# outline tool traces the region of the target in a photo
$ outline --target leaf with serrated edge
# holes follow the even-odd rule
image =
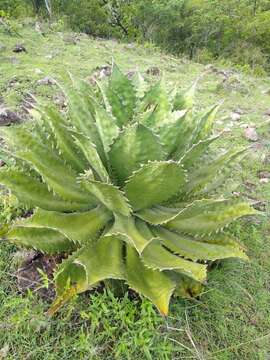
[[[152,233],[149,231],[148,227],[142,224],[141,220],[135,221],[133,217],[126,217],[119,214],[115,214],[115,221],[113,226],[108,233],[110,235],[120,237],[124,241],[135,247],[139,254],[141,253],[147,244],[153,237]]]
[[[63,293],[69,281],[72,285],[76,285],[78,293],[85,291],[100,281],[107,279],[124,279],[124,268],[122,258],[122,248],[123,244],[121,240],[113,239],[113,240],[108,236],[100,238],[97,243],[88,245],[84,247],[61,264],[60,268],[56,275],[57,291],[59,295]],[[82,274],[83,271],[84,277]]]
[[[110,184],[99,182],[89,179],[82,178],[81,183],[84,187],[87,190],[93,195],[110,210],[116,213],[119,213],[125,216],[129,216],[130,212],[131,212],[131,208],[126,199],[123,193],[120,189]]]
[[[141,164],[147,163],[147,161],[160,160],[164,160],[166,156],[157,136],[148,128],[140,124],[135,124],[124,129],[119,135],[112,146],[109,155],[110,163],[118,178],[121,185],[131,175],[133,171],[138,169]]]
[[[190,204],[171,221],[167,222],[165,226],[166,228],[194,235],[207,234],[220,231],[222,229],[233,221],[243,216],[259,213],[245,202],[233,199],[225,200],[221,199],[221,200],[204,199],[202,200],[197,200]]]
[[[107,96],[111,106],[113,114],[117,120],[118,126],[122,127],[126,125],[131,120],[133,116],[136,103],[136,97],[135,90],[133,86],[131,81],[120,71],[118,67],[114,63],[112,74],[109,83],[107,91]]]
[[[15,136],[14,141],[20,150],[16,151],[14,155],[27,162],[41,175],[47,186],[64,199],[69,201],[86,203],[91,204],[92,199],[90,195],[83,191],[76,182],[77,173],[65,164],[62,158],[55,154],[55,150],[39,142],[38,138],[36,138],[34,133],[18,127],[15,132],[10,132]]]
[[[175,288],[175,282],[162,272],[155,270],[149,269],[144,266],[136,250],[129,246],[127,246],[126,263],[126,279],[128,284],[131,288],[144,296],[150,300],[158,309],[162,315],[167,316],[168,312],[169,304],[171,296]]]
[[[171,106],[164,84],[162,79],[155,84],[147,91],[140,104],[140,108],[139,108],[141,112],[145,112],[144,116],[141,116],[140,122],[151,128],[155,129],[159,126],[161,126],[163,122],[168,116]],[[149,113],[145,110],[147,110],[152,108],[154,110]]]
[[[137,210],[151,207],[155,205],[160,204],[168,200],[179,191],[185,182],[185,173],[182,167],[177,163],[170,161],[163,161],[159,162],[150,162],[144,165],[129,178],[124,188],[126,195],[134,210]]]
[[[52,229],[44,228],[26,227],[20,226],[16,226],[9,230],[5,237],[10,241],[17,245],[22,246],[29,248],[33,248],[39,251],[50,254],[55,254],[68,251],[68,252],[73,251],[76,247],[73,241],[70,240],[62,234]]]
[[[91,204],[74,202],[64,200],[59,197],[48,190],[47,186],[36,179],[32,176],[25,174],[25,172],[15,169],[1,169],[0,174],[0,183],[8,187],[15,196],[24,204],[30,207],[39,207],[46,210],[63,211],[71,211],[86,210],[92,208]]]
[[[193,140],[192,138],[193,143],[197,143],[201,140],[205,140],[207,138],[211,135],[215,118],[218,111],[221,105],[220,103],[213,106],[208,110],[206,111],[199,117],[196,128],[194,129],[193,136]]]
[[[248,258],[244,252],[242,247],[238,243],[231,240],[224,244],[212,243],[208,243],[206,238],[202,243],[199,238],[193,239],[183,235],[172,232],[162,227],[157,228],[157,227],[153,229],[154,234],[161,240],[163,245],[164,245],[172,251],[184,257],[195,261],[200,260],[213,260],[235,257],[241,258],[247,260]]]
[[[76,146],[72,140],[70,132],[67,126],[66,122],[62,117],[58,110],[51,106],[43,109],[45,115],[45,119],[50,125],[52,129],[57,142],[57,146],[60,151],[62,155],[72,167],[78,171],[83,171],[85,168],[87,162],[79,148]]]
[[[167,222],[171,220],[177,216],[184,209],[178,208],[170,208],[163,206],[158,205],[151,208],[141,210],[136,212],[135,215],[147,222],[156,225],[162,224]]]
[[[156,129],[156,131],[160,138],[161,142],[165,148],[169,158],[172,153],[178,149],[179,143],[186,141],[186,121],[185,119],[188,115],[186,110],[181,110],[183,111],[178,111],[170,114],[170,116],[168,119],[164,119],[162,125]]]
[[[184,92],[179,91],[177,92],[173,101],[173,109],[175,110],[179,110],[188,109],[192,108],[194,104],[194,100],[196,88],[198,83],[198,78],[191,86],[191,87]]]
[[[213,142],[220,138],[220,134],[212,137],[205,140],[201,140],[197,143],[192,146],[183,156],[180,160],[180,163],[183,164],[186,169],[190,167],[194,166],[194,163],[199,160],[201,156],[205,154],[205,152],[209,149],[209,145]]]
[[[181,194],[184,198],[188,194],[192,193],[193,196],[197,194],[200,191],[214,179],[214,177],[224,169],[224,167],[228,165],[241,155],[247,151],[246,147],[239,149],[233,149],[228,151],[224,154],[219,156],[215,159],[208,163],[204,164],[196,169],[192,170],[188,175],[188,182],[181,188]]]
[[[41,210],[39,209],[33,214],[31,218],[28,218],[17,224],[17,225],[34,227],[45,227],[57,230],[69,238],[69,239],[83,243],[93,240],[98,233],[107,223],[112,217],[111,213],[103,207],[100,206],[92,210],[86,212],[74,213],[67,214],[58,212]]]
[[[105,152],[108,153],[113,142],[115,138],[117,138],[119,131],[119,129],[115,122],[115,119],[111,116],[102,108],[98,106],[96,106],[96,113],[95,117],[96,121],[96,125],[101,139],[102,141]]]
[[[101,180],[105,182],[109,182],[109,176],[106,169],[103,164],[101,159],[98,153],[95,145],[91,143],[90,139],[81,134],[75,133],[73,133],[73,137],[78,146],[80,147],[91,167],[97,174],[100,179]]]
[[[144,249],[141,256],[143,263],[148,267],[152,269],[167,270],[176,270],[185,274],[189,276],[198,281],[202,282],[206,280],[207,270],[206,264],[204,265],[184,259],[170,252],[162,246],[162,242],[158,239],[154,239],[150,241]]]

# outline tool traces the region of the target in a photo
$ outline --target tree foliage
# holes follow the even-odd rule
[[[80,0],[76,1],[66,0],[54,0],[51,5],[55,18],[64,17],[68,25],[78,31],[82,31],[95,36],[110,37],[117,37],[140,41],[149,41],[175,54],[187,54],[190,58],[202,61],[210,61],[219,57],[228,58],[241,65],[247,64],[252,68],[260,67],[268,70],[270,66],[270,6],[268,0],[156,0],[145,1],[141,0]],[[47,0],[0,0],[0,8],[16,16],[21,12],[25,14],[24,4],[28,9],[32,9],[32,14],[47,15],[46,6]]]

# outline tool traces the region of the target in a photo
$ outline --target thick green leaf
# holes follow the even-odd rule
[[[63,157],[73,168],[80,172],[84,170],[87,162],[79,148],[77,147],[72,139],[71,134],[68,128],[67,129],[67,124],[65,120],[59,112],[54,108],[50,106],[44,109],[46,122],[47,121],[50,125],[57,142],[57,146]]]
[[[84,155],[88,161],[91,168],[95,171],[98,176],[99,179],[105,182],[109,182],[109,176],[97,151],[96,146],[92,143],[91,143],[90,139],[81,134],[73,132],[73,137],[78,146],[80,147]]]
[[[165,248],[163,247],[162,243],[159,239],[155,239],[150,241],[143,251],[141,257],[144,264],[148,267],[152,269],[167,270],[176,270],[189,276],[198,281],[202,282],[206,280],[207,270],[206,264],[204,265],[184,259],[170,252]]]
[[[148,86],[148,85],[145,81],[141,74],[137,71],[133,77],[132,80],[133,86],[135,87],[136,93],[137,98],[143,98],[147,90]]]
[[[164,228],[160,227],[153,230],[154,234],[158,237],[167,248],[183,257],[196,261],[199,260],[213,260],[235,257],[246,259],[248,259],[242,247],[236,242],[232,240],[222,244],[218,243],[208,243],[207,240],[201,242],[199,238],[192,239],[192,238],[169,231]]]
[[[131,121],[133,117],[134,111],[136,104],[136,97],[134,88],[131,81],[120,71],[118,67],[114,63],[112,74],[109,83],[107,91],[107,96],[110,102],[112,109],[112,114],[116,117],[118,125],[121,127],[127,125],[129,121]]]
[[[125,216],[129,216],[131,209],[124,195],[120,189],[110,184],[99,182],[89,179],[82,178],[81,182],[85,189],[86,189],[93,195],[110,210],[115,213],[119,213]]]
[[[196,88],[197,86],[198,80],[196,80],[189,89],[188,89],[184,92],[178,91],[180,92],[177,92],[173,101],[173,110],[177,110],[190,109],[192,108],[194,104],[194,100]]]
[[[194,129],[192,142],[195,144],[199,142],[200,140],[204,140],[209,137],[212,133],[214,121],[217,113],[220,107],[220,104],[216,104],[208,110],[206,111],[199,117],[196,128]]]
[[[108,236],[100,238],[97,243],[88,245],[79,250],[79,251],[62,263],[59,270],[56,275],[57,294],[60,295],[64,292],[67,287],[75,285],[78,293],[85,291],[102,280],[109,279],[124,279],[124,268],[122,258],[122,249],[123,245],[122,241],[114,238],[112,239]]]
[[[16,156],[31,164],[31,165],[42,177],[50,189],[51,189],[65,200],[75,202],[79,202],[91,204],[95,204],[94,199],[88,194],[81,189],[79,184],[77,184],[77,173],[66,165],[62,158],[56,155],[54,149],[51,148],[39,142],[35,135],[22,128],[14,128],[4,132],[8,138],[11,137],[19,150],[14,152]]]
[[[135,215],[147,222],[156,225],[162,224],[167,222],[171,220],[179,214],[183,209],[179,208],[170,208],[163,206],[158,205],[151,208],[145,209],[143,209],[139,211],[137,211]]]
[[[31,227],[15,226],[6,234],[6,238],[17,245],[26,247],[33,248],[39,251],[50,254],[54,254],[62,252],[68,252],[73,251],[76,247],[73,241],[69,240],[67,237],[55,230],[46,228],[39,228]]]
[[[178,148],[180,144],[184,143],[186,140],[186,120],[185,120],[188,115],[186,110],[177,112],[171,113],[169,118],[164,119],[162,126],[158,127],[156,130],[160,138],[161,142],[164,146],[166,150],[167,154],[169,154],[169,158],[171,157],[170,155],[175,152]]]
[[[168,95],[162,80],[161,80],[150,88],[143,98],[140,104],[139,111],[144,113],[141,117],[141,123],[151,128],[155,129],[159,126],[161,126],[164,120],[168,117],[171,106]],[[150,112],[146,111],[150,109]]]
[[[188,206],[171,221],[167,222],[165,226],[169,229],[191,234],[196,235],[208,234],[222,230],[222,229],[233,221],[243,216],[259,213],[246,203],[242,201],[232,199],[226,200],[210,200],[196,200]]]
[[[214,136],[206,139],[207,140],[201,140],[197,143],[192,146],[183,156],[180,160],[180,163],[183,164],[186,169],[188,169],[194,166],[195,162],[199,160],[201,156],[205,154],[205,153],[209,148],[210,144],[220,138],[219,134],[218,136]]]
[[[9,188],[14,195],[24,204],[30,207],[39,207],[46,210],[64,211],[66,212],[71,211],[86,210],[92,207],[90,202],[89,204],[85,203],[66,201],[49,191],[46,185],[37,179],[30,175],[26,175],[25,172],[15,169],[4,169],[6,168],[0,170],[0,183],[4,185]]]
[[[150,162],[144,165],[137,171],[133,173],[126,184],[124,189],[129,201],[134,209],[137,210],[151,207],[155,205],[160,204],[168,200],[179,191],[185,182],[185,173],[182,167],[177,163],[170,161],[167,162],[163,161],[161,162]]]
[[[131,175],[133,171],[138,169],[140,165],[152,160],[165,160],[165,154],[157,136],[148,128],[140,124],[136,124],[124,129],[112,146],[109,156],[110,163],[114,172],[115,172],[121,185]]]
[[[69,214],[52,211],[38,210],[32,215],[32,217],[24,220],[20,223],[18,223],[19,226],[40,227],[45,227],[56,230],[60,232],[70,239],[82,243],[86,243],[94,239],[102,228],[105,226],[112,217],[112,215],[109,211],[102,207],[98,207],[92,210],[84,212],[72,213]]]
[[[95,122],[94,117],[94,107],[92,99],[89,96],[78,91],[68,85],[60,85],[65,95],[68,102],[69,110],[68,114],[71,122],[77,131],[81,132],[85,135],[90,137],[92,143],[96,145],[99,150],[102,145]]]
[[[140,254],[151,239],[153,239],[153,235],[149,229],[146,224],[139,220],[135,221],[134,217],[127,217],[120,215],[115,215],[115,222],[112,228],[108,234],[120,238],[135,248]]]
[[[96,106],[96,113],[95,117],[96,121],[96,125],[101,139],[102,141],[105,152],[108,153],[113,142],[115,138],[117,138],[119,131],[119,129],[117,125],[114,117],[109,114],[106,110],[98,106]]]
[[[226,152],[226,153],[219,156],[210,162],[209,163],[205,163],[201,166],[196,169],[192,169],[188,174],[188,180],[181,190],[180,198],[195,197],[216,178],[218,174],[222,172],[228,166],[232,163],[248,149],[233,149]]]
[[[171,296],[175,288],[175,282],[171,279],[164,273],[159,271],[146,268],[143,264],[136,250],[129,246],[127,246],[126,263],[126,279],[129,286],[134,290],[146,297],[152,302],[153,302],[158,309],[162,315],[167,316],[168,312],[169,304]]]
[[[25,152],[21,151],[16,153],[19,157],[30,163],[34,168],[42,177],[50,189],[51,189],[65,200],[75,202],[80,202],[88,204],[94,206],[96,203],[95,199],[88,193],[81,188],[77,181],[76,173],[72,170],[67,167],[61,159],[54,155],[48,153],[45,148],[43,149],[40,148],[38,152],[29,151]]]

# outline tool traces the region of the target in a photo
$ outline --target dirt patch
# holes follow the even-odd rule
[[[49,256],[34,252],[28,252],[25,257],[21,266],[16,272],[17,283],[18,289],[21,293],[25,293],[29,290],[36,292],[43,300],[52,301],[55,296],[55,292],[53,282],[53,274],[55,270],[58,265],[62,260],[62,256]]]

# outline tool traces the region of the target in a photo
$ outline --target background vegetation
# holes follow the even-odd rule
[[[16,32],[10,33],[0,25],[0,86],[1,102],[24,117],[29,93],[64,107],[64,101],[56,86],[38,83],[46,76],[60,75],[67,69],[76,76],[89,80],[97,66],[110,62],[112,55],[125,72],[138,68],[151,81],[155,80],[146,71],[155,65],[164,75],[167,84],[178,85],[185,89],[205,70],[203,65],[157,51],[151,43],[156,44],[177,54],[184,53],[196,60],[208,63],[217,58],[227,59],[225,63],[209,68],[208,74],[200,81],[198,89],[197,106],[203,108],[224,99],[216,126],[216,131],[226,131],[222,147],[227,148],[235,144],[252,146],[248,157],[226,185],[227,193],[234,192],[256,203],[267,214],[255,222],[247,221],[233,228],[232,232],[247,247],[250,263],[226,260],[216,265],[215,271],[211,271],[206,291],[200,300],[177,300],[172,304],[170,317],[166,319],[161,318],[148,301],[126,297],[119,299],[108,293],[83,294],[66,306],[56,318],[50,319],[44,314],[51,302],[41,299],[35,290],[22,294],[18,290],[15,264],[18,248],[3,241],[0,246],[0,359],[54,360],[59,359],[124,359],[162,359],[267,360],[270,353],[270,244],[269,237],[270,231],[269,212],[270,182],[263,182],[270,172],[269,125],[259,126],[269,119],[270,95],[270,77],[263,76],[256,78],[239,70],[239,65],[260,75],[269,71],[269,6],[268,1],[227,0],[219,1],[189,1],[185,6],[188,19],[168,5],[174,3],[177,9],[183,1],[147,1],[148,11],[140,12],[145,4],[141,0],[117,2],[120,7],[101,6],[101,1],[78,1],[89,5],[89,15],[84,7],[73,7],[73,19],[67,9],[76,1],[53,2],[51,26],[40,23],[42,33],[36,30],[36,19],[21,19],[38,14],[39,19],[48,19],[48,12],[42,1],[34,3],[24,0],[0,0],[2,14]],[[23,213],[15,199],[1,194],[0,203],[2,224]],[[143,46],[108,40],[95,40],[90,37],[64,30],[63,26],[72,28],[102,37],[111,37],[144,42]],[[257,128],[258,140],[252,144],[243,136],[247,127]],[[116,13],[112,16],[112,9],[122,9],[121,23],[128,31],[128,36],[115,19]],[[28,52],[13,53],[15,44],[22,42]],[[180,39],[178,30],[186,41],[165,41],[162,32],[170,39]],[[92,6],[99,10],[103,17],[95,17]],[[206,31],[208,42],[203,42],[202,30]],[[195,40],[192,52],[189,47],[191,38]],[[226,65],[233,60],[238,66]],[[235,120],[234,114],[241,114],[239,119]],[[206,11],[212,3],[211,12]],[[81,11],[83,16],[75,16]]]
[[[270,2],[266,0],[150,0],[76,0],[0,0],[0,9],[10,16],[17,17],[33,14],[42,17],[51,16],[55,19],[59,19],[74,30],[101,37],[112,38],[123,38],[130,41],[151,42],[162,48],[174,54],[187,54],[189,58],[201,62],[207,63],[219,58],[223,58],[248,69],[252,69],[259,75],[266,71],[270,71]]]

